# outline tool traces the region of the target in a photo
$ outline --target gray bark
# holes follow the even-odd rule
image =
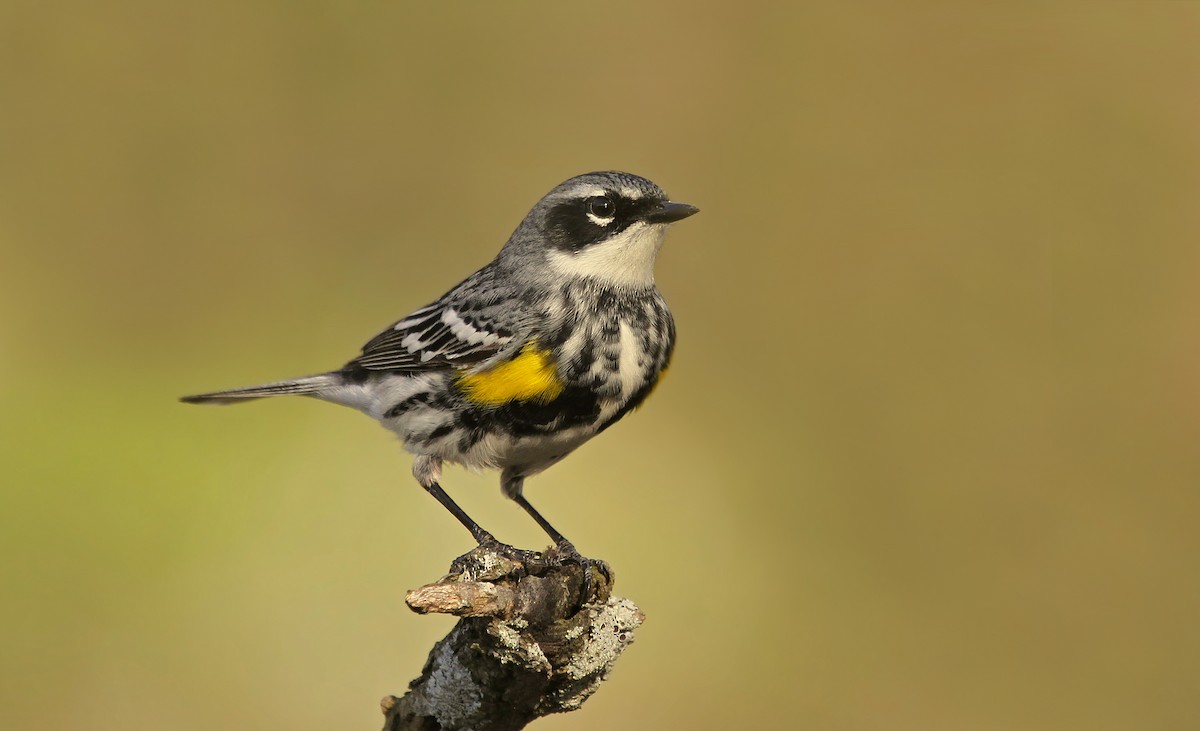
[[[405,600],[416,613],[447,613],[462,617],[453,630],[433,647],[420,676],[412,681],[404,697],[389,696],[383,699],[384,731],[443,730],[505,731],[522,728],[540,716],[578,709],[597,689],[620,654],[633,640],[633,631],[645,617],[630,600],[611,596],[611,572],[589,568],[595,590],[588,604],[578,607],[585,571],[576,563],[558,563],[550,552],[510,557],[483,546],[455,560],[450,573],[437,582],[409,592]]]

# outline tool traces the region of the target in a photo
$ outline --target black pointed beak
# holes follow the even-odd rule
[[[664,201],[650,210],[645,217],[646,221],[653,223],[671,223],[690,216],[698,212],[698,208],[689,204],[668,201]]]

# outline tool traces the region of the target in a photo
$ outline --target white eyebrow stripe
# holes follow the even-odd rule
[[[643,196],[643,192],[639,189],[627,187],[622,187],[620,191],[621,196],[627,199],[634,200],[640,200]]]

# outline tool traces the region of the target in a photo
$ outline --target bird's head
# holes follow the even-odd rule
[[[644,288],[654,285],[653,266],[669,224],[696,213],[699,209],[688,204],[672,202],[660,187],[645,178],[622,172],[595,172],[574,177],[555,187],[536,204],[519,226],[501,254],[501,258],[520,260],[525,265],[536,259],[542,272],[565,278],[587,277],[605,285],[623,288]]]

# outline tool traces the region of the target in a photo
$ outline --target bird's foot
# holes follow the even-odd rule
[[[525,576],[544,576],[567,565],[579,566],[578,597],[573,606],[576,612],[589,602],[607,600],[613,581],[612,570],[605,561],[584,557],[569,541],[561,540],[543,553],[518,548],[501,542],[489,534],[479,535],[479,546],[452,561],[449,576],[471,581],[493,582],[505,578],[519,579]]]
[[[580,567],[581,573],[581,583],[579,600],[575,608],[577,612],[585,604],[594,600],[605,601],[613,582],[613,574],[610,566],[602,560],[589,558],[582,555],[571,542],[563,539],[546,553],[545,557],[554,567],[572,563]]]
[[[540,553],[517,548],[501,542],[489,534],[481,536],[477,548],[455,559],[451,565],[450,574],[476,581],[492,581],[506,576],[521,575],[538,572],[539,567],[544,566],[546,562]]]

